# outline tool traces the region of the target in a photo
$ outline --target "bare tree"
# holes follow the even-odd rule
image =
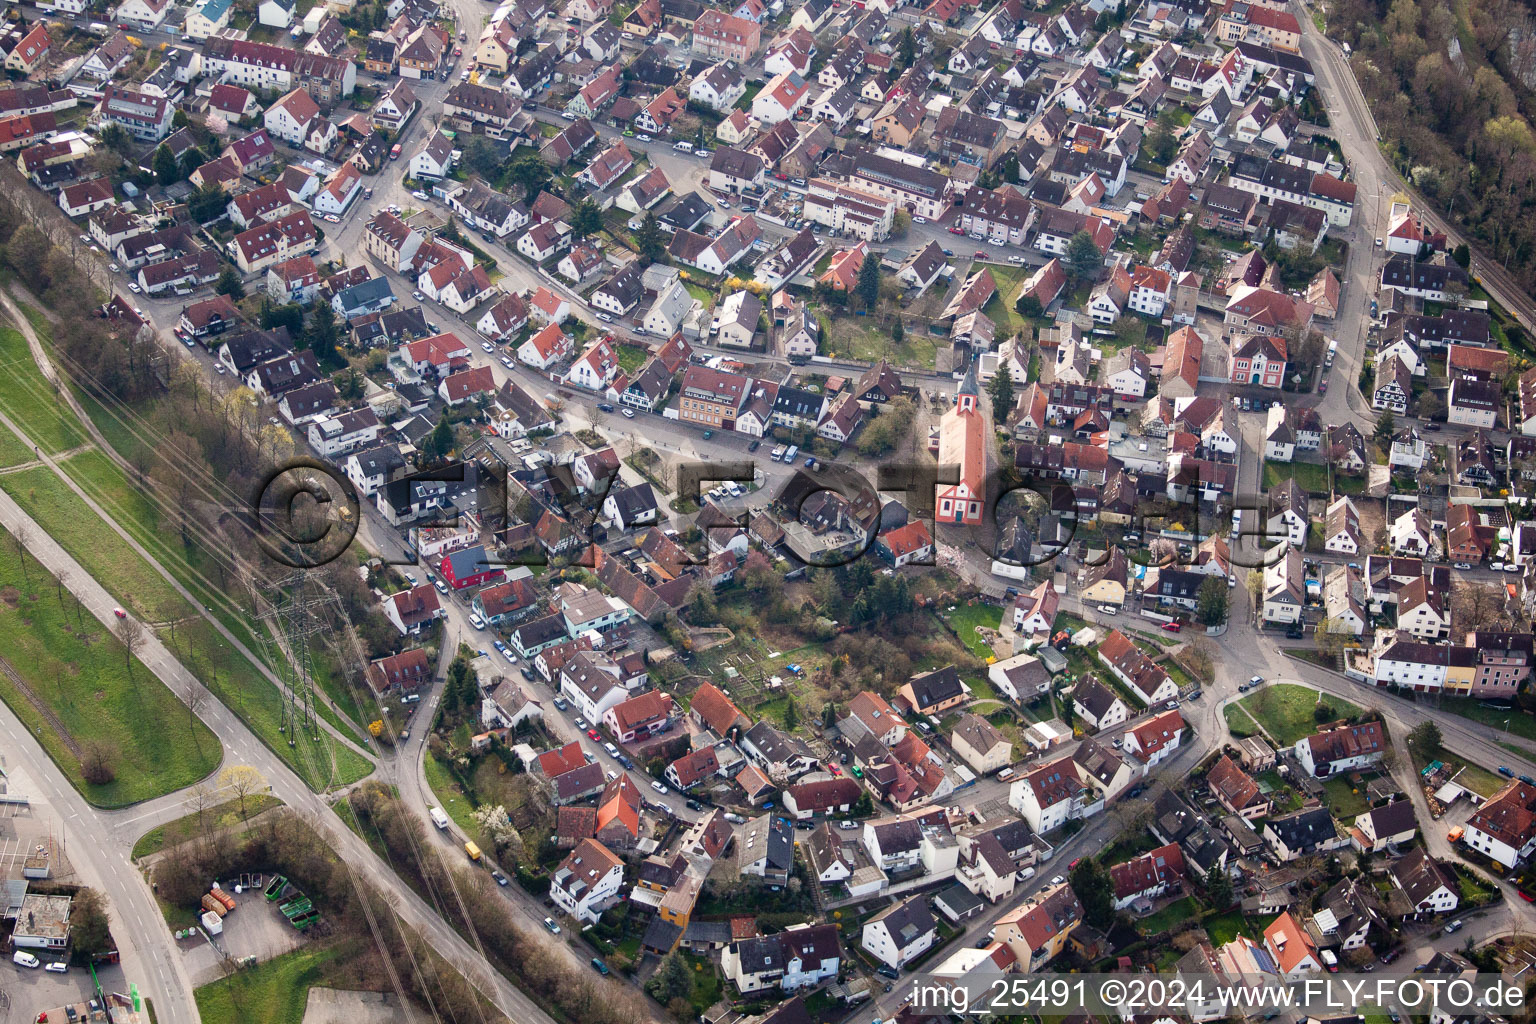
[[[188,793],[187,804],[198,818],[199,834],[206,840],[211,839],[212,831],[207,812],[216,805],[214,794],[206,784],[201,782],[191,787]]]
[[[206,692],[200,684],[194,679],[189,679],[184,694],[184,701],[189,711],[189,729],[196,744],[200,732],[197,727],[200,712],[206,701]]]
[[[29,540],[29,532],[26,526],[20,524],[10,535],[13,547],[16,553],[26,586],[30,589],[30,579],[27,566],[27,548]]]
[[[259,770],[249,765],[232,765],[220,773],[220,784],[235,794],[239,802],[242,821],[247,819],[246,798],[270,789],[269,783]]]
[[[146,639],[144,627],[138,620],[130,617],[121,617],[112,630],[124,648],[125,658],[125,665],[132,679],[132,660],[144,646]]]

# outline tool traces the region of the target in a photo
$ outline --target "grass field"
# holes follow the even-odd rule
[[[126,806],[186,787],[216,770],[222,757],[219,741],[201,721],[193,722],[181,702],[136,659],[129,671],[122,646],[28,555],[24,572],[7,533],[0,536],[0,653],[16,676],[0,669],[0,694],[78,789],[97,806]],[[93,739],[105,742],[114,750],[115,780],[101,786],[84,781],[79,754]]]
[[[1368,798],[1363,791],[1357,791],[1346,777],[1336,776],[1323,782],[1327,802],[1335,817],[1347,825],[1353,822],[1354,818],[1369,808]]]
[[[1318,727],[1313,713],[1318,701],[1319,692],[1309,687],[1293,684],[1269,684],[1238,702],[1269,734],[1280,745],[1293,745],[1299,740],[1316,732]],[[1326,701],[1333,710],[1333,719],[1347,718],[1360,713],[1360,708],[1338,697],[1326,696]],[[1229,723],[1232,718],[1228,706]]]
[[[1463,699],[1447,698],[1440,703],[1442,708],[1459,716],[1481,723],[1500,733],[1507,731],[1523,738],[1536,740],[1536,719],[1517,708],[1504,709],[1485,706],[1473,699]]]
[[[65,404],[55,398],[53,389],[37,366],[25,339],[19,331],[8,327],[0,330],[0,410],[20,426],[46,452],[55,453],[74,448],[87,440],[84,430]],[[7,439],[25,454],[25,447],[13,437]],[[26,460],[13,458],[7,465]]]
[[[158,635],[203,683],[316,790],[365,778],[373,766],[366,758],[333,742],[327,734],[291,749],[280,729],[282,709],[280,691],[206,621],[149,564],[121,542],[121,538],[51,471],[42,467],[0,476],[0,485],[36,520],[50,524],[50,534],[129,608],[154,626]],[[333,779],[329,760],[334,749],[338,769]],[[321,713],[338,725],[338,717],[322,707]]]
[[[1327,467],[1317,464],[1297,462],[1287,463],[1266,461],[1264,465],[1263,484],[1266,490],[1293,478],[1307,493],[1326,494],[1329,488]]]
[[[953,612],[941,610],[938,614],[956,633],[965,645],[983,659],[993,655],[993,651],[975,630],[979,626],[996,630],[1000,628],[1002,609],[977,601],[957,605]]]
[[[995,322],[997,329],[997,338],[1001,340],[1008,337],[1030,325],[1031,321],[1016,311],[1013,304],[1021,284],[1032,272],[1032,268],[989,263],[985,264],[990,271],[997,288],[995,295],[983,308],[983,313]]]
[[[241,805],[238,799],[207,809],[201,816],[195,812],[152,829],[139,838],[132,850],[132,858],[137,859],[148,856],[168,847],[174,847],[201,834],[204,821],[210,830],[238,824],[241,820]],[[269,794],[256,794],[245,799],[246,817],[252,817],[272,807],[281,806],[283,801]]]
[[[356,987],[356,978],[349,979],[341,968],[346,960],[360,950],[352,941],[326,945],[304,947],[198,988],[194,992],[200,1019],[207,1024],[246,1024],[259,1021],[263,1024],[302,1024],[309,989],[315,985],[330,984],[345,988]]]
[[[631,375],[641,368],[651,355],[645,347],[633,345],[619,345],[616,351],[621,369]]]
[[[1199,907],[1194,898],[1187,896],[1174,901],[1155,913],[1140,919],[1136,923],[1139,930],[1146,935],[1154,935],[1164,931],[1176,924],[1198,914]]]
[[[457,783],[442,764],[435,758],[429,755],[423,761],[425,778],[440,807],[467,835],[478,836],[480,829],[473,816],[473,809]]]
[[[1256,933],[1239,911],[1233,911],[1206,919],[1203,923],[1212,945],[1218,947],[1231,941],[1240,935],[1255,939]]]

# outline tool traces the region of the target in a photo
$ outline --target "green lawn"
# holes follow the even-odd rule
[[[210,830],[238,824],[242,820],[240,800],[236,799],[208,809],[201,816],[195,812],[157,827],[144,834],[134,845],[131,857],[136,860],[180,844],[199,835],[205,826]],[[245,801],[245,816],[252,817],[272,807],[281,806],[283,801],[269,794],[262,793],[248,796]]]
[[[1347,777],[1336,776],[1323,782],[1327,802],[1334,816],[1345,825],[1352,823],[1355,817],[1369,809],[1369,801],[1363,790],[1356,789]]]
[[[628,374],[632,374],[639,370],[650,357],[649,351],[643,347],[634,345],[621,345],[617,347],[616,353],[621,368]]]
[[[713,309],[716,297],[715,292],[701,284],[691,281],[685,281],[684,286],[690,295],[701,302],[706,310]]]
[[[1229,732],[1236,738],[1246,738],[1258,734],[1258,729],[1252,718],[1243,708],[1236,704],[1228,704],[1223,709],[1223,713]]]
[[[957,633],[962,643],[983,659],[992,656],[993,652],[976,631],[977,626],[998,630],[1001,626],[1002,608],[975,601],[971,601],[956,606],[954,611],[942,611],[937,614]]]
[[[1155,935],[1167,930],[1175,924],[1198,914],[1199,907],[1195,899],[1189,895],[1169,904],[1157,912],[1137,921],[1138,928],[1144,935]]]
[[[140,802],[190,785],[217,769],[221,759],[220,742],[201,721],[192,721],[184,705],[136,658],[129,669],[122,646],[29,556],[19,563],[9,534],[0,531],[0,654],[16,676],[0,667],[0,694],[76,787],[96,805],[114,807]],[[80,756],[93,741],[107,745],[117,778],[106,784],[90,784],[83,778]]]
[[[434,757],[429,755],[424,758],[424,772],[426,780],[438,804],[451,819],[469,836],[478,837],[480,829],[473,816],[473,809],[457,783],[442,764]]]
[[[64,403],[59,401],[52,387],[43,376],[32,356],[26,341],[18,330],[0,327],[0,364],[5,370],[0,376],[0,410],[13,420],[46,452],[55,453],[76,447],[87,440],[81,425]],[[14,464],[26,459],[11,457],[11,451],[3,453]],[[13,447],[24,447],[12,437]]]
[[[282,706],[280,691],[204,619],[144,560],[140,557],[52,471],[41,467],[0,476],[0,485],[38,522],[48,523],[51,535],[135,614],[156,625],[157,634],[194,674],[317,791],[363,778],[373,769],[370,761],[321,733],[319,741],[307,740],[292,748],[280,730]],[[321,714],[339,724],[336,715],[321,706]],[[122,509],[113,508],[114,515],[128,515]],[[331,767],[332,755],[337,760],[334,774]]]
[[[1255,939],[1256,933],[1239,911],[1232,911],[1218,916],[1207,918],[1203,924],[1213,946],[1219,947],[1233,940],[1240,935]]]
[[[39,466],[0,477],[0,486],[38,523],[45,524],[50,535],[104,582],[131,611],[148,622],[163,623],[190,613],[187,603],[157,571],[129,547],[49,467]],[[74,475],[72,459],[64,461]]]
[[[204,1024],[302,1024],[309,989],[314,985],[331,984],[346,988],[356,987],[356,978],[339,969],[355,950],[351,942],[322,946],[306,946],[198,988],[194,992],[199,1015]]]
[[[1329,487],[1327,467],[1321,465],[1299,462],[1286,463],[1265,461],[1263,485],[1266,490],[1294,477],[1304,491],[1315,494],[1327,494]]]
[[[1312,688],[1296,684],[1270,684],[1237,702],[1281,745],[1290,746],[1305,737],[1313,734],[1319,729],[1313,714],[1320,692]],[[1333,708],[1332,719],[1341,719],[1360,714],[1360,708],[1338,697],[1328,696],[1325,701]]]
[[[997,325],[997,337],[1000,341],[1030,326],[1031,321],[1015,310],[1013,303],[1021,284],[1032,272],[1032,268],[1021,266],[1002,265],[988,262],[988,266],[997,288],[995,295],[983,308],[982,312]]]
[[[1500,733],[1506,732],[1528,739],[1536,740],[1536,718],[1517,708],[1506,710],[1485,706],[1475,699],[1446,698],[1440,703],[1442,709],[1483,724]]]

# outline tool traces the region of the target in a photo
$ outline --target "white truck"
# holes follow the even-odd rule
[[[1324,364],[1325,368],[1331,368],[1335,360],[1337,349],[1337,340],[1330,340],[1327,349]]]
[[[447,831],[449,824],[449,818],[440,807],[433,807],[429,809],[429,815],[437,828],[442,831]]]

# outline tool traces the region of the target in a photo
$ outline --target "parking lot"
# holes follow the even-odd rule
[[[0,1021],[13,1022],[34,1021],[41,1011],[94,998],[90,972],[72,965],[66,973],[51,973],[40,968],[30,969],[17,966],[8,956],[0,971],[0,990],[9,995],[9,1013],[0,1003]],[[129,983],[119,965],[103,964],[96,968],[97,976],[104,991],[128,994]],[[60,959],[58,955],[35,950],[44,963]]]

